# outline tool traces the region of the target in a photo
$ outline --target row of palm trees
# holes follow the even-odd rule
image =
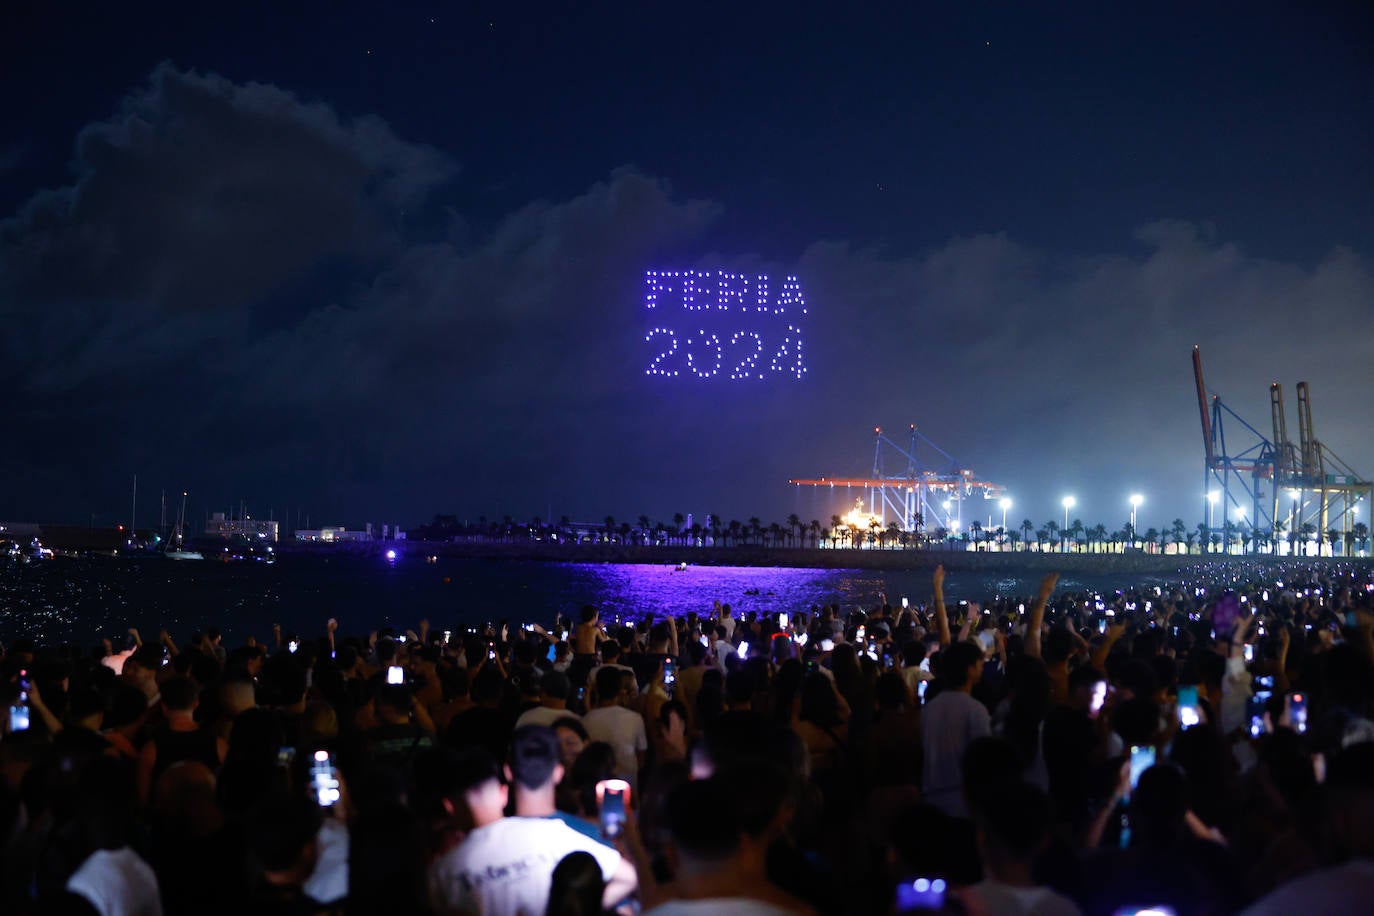
[[[537,517],[524,524],[507,515],[499,521],[458,522],[456,516],[436,516],[432,523],[420,526],[414,535],[423,540],[487,540],[510,541],[541,540],[565,543],[607,543],[644,546],[757,547],[773,548],[896,549],[924,548],[1056,551],[1115,553],[1130,548],[1159,553],[1275,553],[1285,544],[1290,554],[1301,555],[1321,546],[1316,527],[1308,523],[1289,533],[1281,520],[1272,532],[1237,527],[1228,522],[1220,531],[1201,523],[1191,529],[1179,518],[1168,527],[1137,532],[1129,523],[1112,532],[1103,524],[1087,526],[1077,517],[1066,527],[1053,518],[1038,527],[1027,517],[1016,528],[985,528],[975,519],[964,532],[941,527],[926,531],[922,515],[916,514],[910,531],[894,520],[885,524],[873,517],[865,528],[832,514],[827,526],[817,519],[806,521],[794,512],[782,522],[764,523],[759,517],[721,522],[719,516],[709,515],[704,525],[676,512],[669,525],[641,514],[633,523],[608,516],[599,524],[575,523],[565,516],[553,525]],[[1340,546],[1345,556],[1368,549],[1369,527],[1358,522],[1348,531],[1328,530],[1322,534],[1334,556]]]

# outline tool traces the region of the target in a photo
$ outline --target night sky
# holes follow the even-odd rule
[[[1210,388],[1261,430],[1269,429],[1268,383],[1292,384],[1310,382],[1316,435],[1366,477],[1374,475],[1374,13],[1368,3],[911,3],[891,4],[403,3],[88,4],[8,3],[0,13],[0,381],[0,520],[111,524],[128,518],[130,480],[139,475],[142,520],[154,521],[159,490],[190,491],[193,516],[237,506],[313,524],[418,523],[432,515],[668,519],[674,514],[823,518],[846,505],[788,487],[788,478],[867,474],[875,424],[902,440],[910,423],[983,478],[1007,485],[1015,520],[1061,518],[1060,497],[1073,492],[1085,522],[1121,526],[1131,491],[1145,494],[1139,528],[1201,519],[1202,452],[1189,351],[1201,344]],[[763,380],[648,376],[647,269],[798,276],[806,301],[802,379],[769,370]],[[679,308],[669,319],[686,335],[693,318]]]

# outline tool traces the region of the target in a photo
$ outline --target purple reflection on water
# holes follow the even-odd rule
[[[601,610],[603,618],[615,616],[638,618],[651,611],[657,616],[681,616],[693,611],[703,614],[711,611],[715,601],[730,605],[737,615],[753,610],[761,616],[839,601],[846,603],[875,601],[881,581],[878,576],[862,583],[845,578],[842,571],[786,568],[744,568],[693,566],[570,564],[563,568]]]

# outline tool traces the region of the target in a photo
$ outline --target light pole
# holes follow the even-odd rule
[[[1012,506],[1012,500],[1008,498],[1002,498],[999,503],[1002,513],[1002,527],[1004,534],[1006,530],[1007,512]]]
[[[1132,494],[1129,498],[1131,509],[1130,521],[1133,541],[1135,539],[1135,535],[1137,528],[1137,509],[1143,503],[1144,497],[1139,494]]]
[[[1065,550],[1067,550],[1067,541],[1069,526],[1069,512],[1076,504],[1076,498],[1071,495],[1064,497],[1061,502],[1064,509],[1064,528],[1063,526]]]
[[[1209,534],[1214,525],[1214,513],[1215,507],[1221,495],[1216,490],[1212,490],[1207,493],[1207,500],[1209,505],[1208,516],[1208,526]]]
[[[1238,536],[1242,538],[1242,543],[1243,547],[1242,554],[1248,554],[1248,550],[1243,539],[1243,527],[1247,512],[1245,505],[1237,505],[1235,512],[1240,532]]]

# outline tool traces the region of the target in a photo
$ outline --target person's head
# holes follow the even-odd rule
[[[614,640],[608,640],[601,643],[600,652],[603,663],[608,665],[617,663],[621,654],[621,648],[618,642]]]
[[[378,688],[374,701],[374,707],[377,718],[388,723],[408,722],[414,706],[414,698],[409,687],[401,684],[385,684]]]
[[[800,718],[822,729],[834,729],[843,722],[835,689],[824,675],[817,672],[806,676],[803,680],[801,689]]]
[[[1048,842],[1052,810],[1047,797],[1037,788],[1019,780],[1015,780],[988,789],[985,805],[980,806],[975,818],[978,844],[985,866],[997,878],[1010,866],[1030,867]]]
[[[1062,627],[1055,627],[1044,637],[1042,648],[1042,656],[1047,666],[1053,666],[1067,662],[1068,658],[1075,652],[1075,643],[1072,634]]]
[[[927,654],[927,649],[924,643],[919,640],[912,640],[903,647],[902,654],[904,667],[917,668],[925,658]]]
[[[190,678],[178,676],[165,681],[161,688],[161,705],[168,716],[189,716],[194,713],[199,701],[199,691],[195,683]]]
[[[580,614],[582,622],[588,624],[595,623],[598,618],[598,611],[593,605],[586,605],[581,608]]]
[[[241,713],[256,706],[254,685],[251,679],[246,677],[237,677],[223,681],[219,689],[221,710],[227,718],[234,719]]]
[[[546,916],[599,916],[602,912],[602,898],[605,891],[605,883],[600,866],[595,858],[589,852],[575,851],[564,857],[553,870],[548,906]]]
[[[618,668],[603,665],[597,672],[595,682],[598,706],[610,706],[620,702],[625,678],[625,672]]]
[[[180,761],[173,764],[159,776],[153,788],[152,812],[164,827],[176,836],[194,838],[209,836],[223,824],[223,816],[216,802],[216,778],[205,764],[197,761]]]
[[[317,860],[317,834],[320,822],[320,813],[313,800],[294,794],[272,793],[255,805],[248,816],[246,836],[249,848],[270,884],[299,885],[311,875]]]
[[[548,671],[539,680],[540,700],[543,705],[556,708],[565,708],[570,690],[570,681],[566,674],[558,671]]]
[[[484,826],[502,818],[508,802],[508,786],[502,779],[498,765],[485,750],[474,748],[462,752],[452,769],[453,789],[447,809],[448,814],[460,816],[464,813],[457,808],[456,800],[460,798],[466,810],[466,820],[474,828]]]
[[[1070,673],[1068,684],[1067,706],[1080,711],[1087,711],[1093,706],[1095,694],[1105,686],[1105,679],[1102,673],[1090,665],[1082,665]]]
[[[568,716],[557,720],[551,724],[558,740],[560,751],[560,761],[565,770],[570,769],[588,742],[589,737],[581,721],[574,717]]]
[[[980,644],[967,641],[956,641],[940,654],[940,675],[948,689],[959,690],[970,690],[982,676],[984,652]]]
[[[1132,794],[1130,805],[1130,816],[1133,844],[1153,849],[1168,849],[1174,847],[1185,833],[1185,818],[1189,804],[1187,780],[1182,770],[1171,764],[1159,764],[1150,767],[1142,773]]]
[[[313,701],[306,706],[300,720],[301,733],[304,738],[316,741],[335,738],[338,734],[338,721],[336,709],[330,703],[322,701]]]
[[[1005,738],[997,736],[983,736],[972,741],[965,750],[960,766],[963,793],[969,809],[976,818],[987,805],[997,803],[996,794],[1000,788],[1020,781],[1023,776],[1024,764],[1015,746]]]
[[[511,741],[509,762],[507,766],[507,776],[516,789],[517,795],[522,792],[552,792],[555,785],[563,778],[563,767],[561,762],[559,741],[553,729],[546,726],[531,725],[516,729]]]
[[[162,653],[159,647],[148,645],[138,647],[125,661],[122,670],[122,676],[149,695],[155,690],[156,678],[162,662]]]

